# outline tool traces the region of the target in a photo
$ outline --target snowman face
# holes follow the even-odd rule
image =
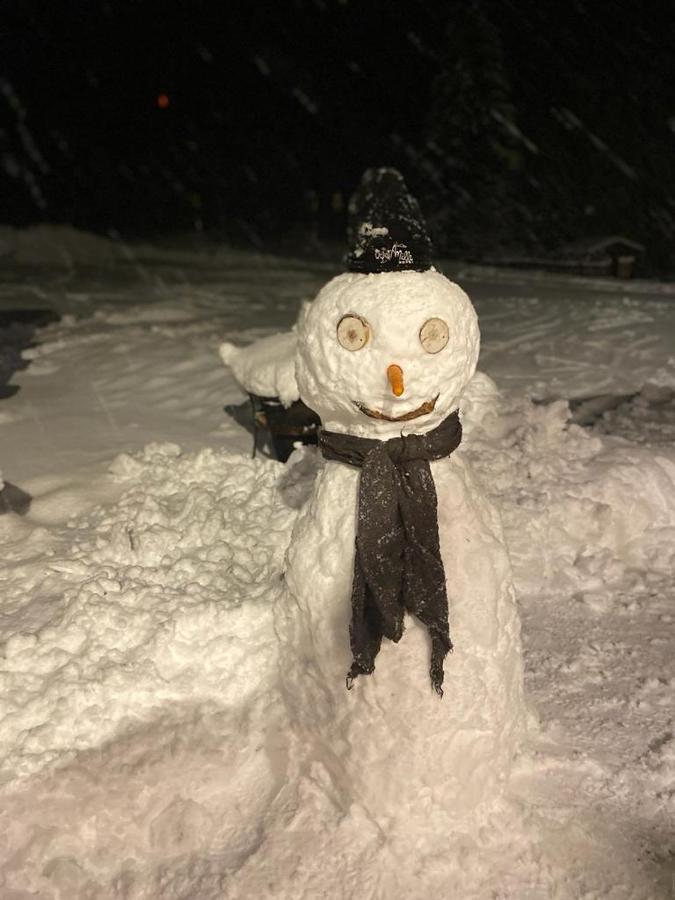
[[[464,291],[434,270],[422,272],[341,275],[329,282],[305,311],[299,325],[296,373],[302,400],[319,414],[326,429],[366,436],[383,438],[431,430],[456,409],[463,389],[475,371],[479,347],[479,334],[475,311]]]

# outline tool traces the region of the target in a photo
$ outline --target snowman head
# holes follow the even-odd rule
[[[306,308],[299,324],[296,372],[301,399],[319,415],[326,430],[384,439],[404,434],[429,432],[457,408],[462,393],[474,373],[479,353],[479,332],[475,310],[465,292],[434,269],[423,271],[384,272],[375,274],[345,273],[326,284],[312,304]]]

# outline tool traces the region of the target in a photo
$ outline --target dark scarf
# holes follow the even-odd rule
[[[428,434],[403,436],[384,441],[325,431],[320,431],[319,442],[323,457],[361,468],[350,633],[353,662],[347,677],[347,687],[351,688],[355,677],[373,672],[383,636],[397,643],[403,634],[405,611],[415,615],[426,627],[432,642],[430,673],[433,688],[442,697],[443,660],[453,646],[449,636],[448,605],[444,569],[440,552],[437,513],[437,497],[429,461],[447,457],[459,446],[462,434],[458,413],[454,413]]]

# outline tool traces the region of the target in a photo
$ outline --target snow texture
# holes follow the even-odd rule
[[[476,900],[657,900],[670,896],[675,871],[672,611],[675,534],[675,455],[668,402],[644,385],[672,386],[675,312],[667,286],[619,285],[466,270],[462,279],[480,313],[485,374],[475,375],[463,400],[464,441],[457,455],[457,479],[471,467],[480,489],[501,513],[522,623],[526,697],[540,724],[529,730],[501,799],[449,833],[429,791],[396,806],[384,825],[341,779],[344,764],[336,746],[298,741],[297,689],[284,674],[287,642],[279,639],[284,553],[325,467],[309,448],[294,454],[287,467],[250,454],[249,436],[222,415],[221,407],[242,394],[216,353],[223,340],[242,345],[292,326],[302,305],[332,273],[324,266],[225,251],[130,247],[122,264],[60,272],[34,264],[30,284],[22,267],[4,266],[0,299],[11,306],[51,305],[65,317],[42,330],[26,369],[14,375],[20,393],[0,403],[0,450],[4,477],[34,497],[27,513],[0,515],[0,734],[3,781],[0,787],[0,896],[5,900],[157,900],[314,897]],[[533,404],[531,397],[588,396],[608,390],[636,397],[590,429],[572,425],[566,400]],[[418,636],[412,631],[379,662],[377,673],[391,673],[398,654],[416,653]],[[317,722],[338,735],[349,722],[325,723],[325,705],[317,705]],[[322,590],[320,556],[307,575]],[[365,692],[355,685],[348,702],[363,703]],[[387,752],[395,769],[403,739]]]
[[[290,406],[299,396],[295,372],[295,350],[297,339],[295,332],[290,332],[272,335],[261,339],[248,347],[241,349],[228,342],[222,344],[219,351],[223,363],[231,368],[236,379],[248,392],[263,397],[278,397],[284,406]]]

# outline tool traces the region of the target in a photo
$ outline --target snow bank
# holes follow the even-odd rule
[[[92,265],[111,264],[124,258],[124,253],[121,245],[109,239],[76,229],[68,225],[38,225],[23,229],[18,229],[0,225],[0,260],[7,259],[22,265],[37,265],[54,266],[71,268],[76,265]]]

